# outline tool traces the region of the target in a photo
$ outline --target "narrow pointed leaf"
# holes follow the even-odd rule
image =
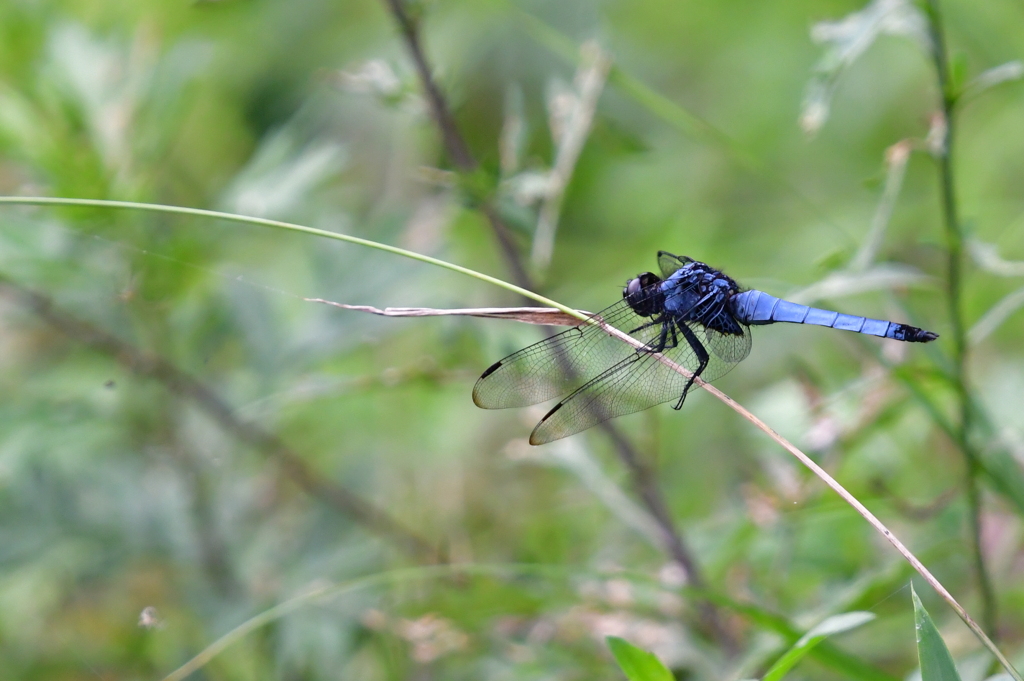
[[[620,667],[630,681],[674,681],[674,676],[655,655],[639,648],[618,637],[607,637],[607,642]]]
[[[960,681],[960,677],[951,656],[934,623],[921,602],[912,585],[912,595],[915,612],[915,624],[922,681]]]

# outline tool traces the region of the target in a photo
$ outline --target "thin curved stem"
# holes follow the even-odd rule
[[[158,204],[92,199],[45,197],[0,196],[0,205],[70,206],[136,210],[213,218],[238,223],[250,224],[303,233],[355,244],[383,251],[461,273],[500,287],[547,306],[553,307],[582,321],[587,319],[577,311],[527,289],[477,271],[401,248],[357,237],[286,222],[209,210]]]
[[[957,208],[953,169],[954,117],[958,95],[949,76],[948,57],[938,0],[928,0],[928,7],[934,60],[942,104],[941,138],[935,152],[938,163],[940,190],[947,249],[947,306],[953,331],[954,355],[954,379],[959,405],[960,422],[956,430],[956,442],[963,455],[967,472],[965,487],[969,517],[968,523],[974,566],[983,605],[982,619],[986,629],[994,639],[998,635],[997,603],[987,568],[981,543],[981,495],[979,487],[981,468],[979,457],[972,444],[972,412],[967,373],[968,345],[962,309],[962,272],[964,261],[964,241]]]

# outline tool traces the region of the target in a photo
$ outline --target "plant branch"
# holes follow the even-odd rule
[[[634,489],[659,527],[665,548],[675,563],[681,567],[691,586],[698,590],[704,590],[706,586],[698,564],[679,532],[675,529],[673,519],[653,473],[632,445],[617,428],[606,422],[601,427],[615,447],[619,457],[631,472]]]
[[[956,434],[957,443],[963,454],[968,473],[965,488],[968,505],[970,538],[976,575],[983,602],[983,620],[986,629],[993,638],[997,637],[997,605],[981,545],[981,500],[979,481],[981,469],[978,453],[974,450],[972,440],[972,414],[967,375],[967,340],[962,310],[962,273],[964,257],[963,235],[957,209],[952,160],[955,107],[958,95],[950,79],[947,51],[938,0],[928,0],[929,22],[933,45],[933,55],[942,103],[941,135],[934,151],[937,158],[940,180],[940,190],[948,256],[947,304],[953,331],[954,353],[954,376],[959,402],[960,421]]]
[[[278,463],[284,473],[303,490],[353,519],[371,531],[395,543],[411,555],[427,562],[437,562],[438,556],[431,543],[411,531],[385,512],[359,496],[318,476],[303,459],[274,434],[238,418],[230,406],[204,384],[161,357],[149,354],[105,331],[59,309],[49,297],[21,286],[0,274],[0,289],[47,323],[70,338],[111,357],[135,374],[155,379],[178,397],[195,403],[225,430]]]
[[[398,26],[424,89],[433,119],[441,133],[445,151],[460,172],[469,173],[477,170],[478,165],[456,123],[447,102],[433,78],[433,73],[422,47],[418,23],[406,10],[403,0],[384,0]],[[488,199],[480,208],[490,223],[495,237],[517,285],[530,289],[530,278],[518,256],[517,250],[507,226]]]
[[[422,47],[418,24],[405,9],[403,0],[384,0],[400,30],[426,94],[432,116],[442,134],[444,147],[455,165],[463,172],[475,170],[477,165],[469,150],[468,146],[459,131],[447,103],[436,83]]]
[[[666,551],[684,572],[689,583],[696,588],[704,589],[705,582],[697,564],[672,519],[660,490],[635,448],[612,424],[604,423],[602,429],[612,441],[620,459],[630,472],[634,486],[643,502],[657,523],[664,538]],[[398,25],[426,91],[433,118],[441,132],[447,153],[463,172],[477,169],[477,164],[457,126],[444,97],[432,78],[432,70],[423,51],[417,23],[407,12],[401,0],[384,0]],[[481,206],[502,249],[503,254],[517,284],[526,289],[536,288],[493,203],[486,201]],[[735,644],[730,634],[724,629],[714,606],[709,601],[702,601],[699,607],[701,615],[712,635],[725,650],[734,652]],[[601,67],[605,71],[611,66],[607,64]]]

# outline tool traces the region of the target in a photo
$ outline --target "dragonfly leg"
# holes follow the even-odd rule
[[[658,324],[662,324],[658,340],[655,344],[648,343],[644,348],[638,348],[638,352],[654,353],[659,352],[676,347],[678,340],[675,334],[674,324],[666,319],[666,315],[661,315],[659,318],[651,322],[629,332],[632,335],[642,330]],[[671,331],[672,337],[670,343],[668,336]]]
[[[665,328],[671,333],[671,345],[666,344],[666,348],[662,349],[671,349],[677,347],[679,342],[676,333],[676,324],[674,321],[665,324]]]
[[[629,331],[628,334],[632,335],[638,332],[656,325],[663,323],[664,315],[660,315],[659,317],[649,322]]]
[[[674,409],[679,410],[682,406],[685,399],[696,378],[700,376],[706,368],[710,360],[710,356],[706,349],[693,332],[685,323],[681,322],[677,324],[680,331],[694,352],[698,361],[698,366],[692,373],[686,384],[682,393]]]
[[[668,349],[673,349],[677,347],[679,343],[678,337],[676,333],[676,321],[665,320],[663,324],[660,345],[660,347],[655,351],[662,352]],[[671,339],[667,338],[670,333]]]

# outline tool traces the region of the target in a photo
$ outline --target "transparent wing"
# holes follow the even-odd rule
[[[577,389],[553,408],[534,429],[530,439],[531,444],[541,444],[572,435],[609,419],[643,410],[664,402],[678,400],[686,387],[689,378],[665,365],[650,353],[634,351],[614,365]],[[744,327],[742,335],[736,336],[723,334],[696,324],[688,325],[698,342],[709,350],[709,363],[700,377],[706,381],[714,381],[732,369],[749,351],[751,344],[749,330]],[[700,364],[697,353],[677,330],[678,346],[664,350],[664,356],[690,371],[695,371]]]
[[[520,407],[536,404],[571,392],[610,367],[636,354],[636,350],[627,344],[610,336],[594,324],[581,324],[518,351],[499,361],[485,371],[474,387],[473,398],[477,406],[490,409]],[[624,299],[593,315],[646,344],[658,343],[663,324],[653,323],[651,318],[637,315]],[[656,284],[645,290],[645,296],[653,295],[658,289]]]
[[[741,324],[740,327],[743,331],[742,335],[727,334],[711,329],[702,329],[707,341],[704,346],[710,350],[711,354],[723,361],[733,366],[747,357],[750,353],[752,342],[749,327]],[[716,380],[710,378],[704,380]],[[724,372],[718,376],[725,375]]]
[[[691,258],[684,256],[679,256],[663,251],[658,251],[658,264],[662,274],[662,278],[667,279],[685,264],[694,262]]]

